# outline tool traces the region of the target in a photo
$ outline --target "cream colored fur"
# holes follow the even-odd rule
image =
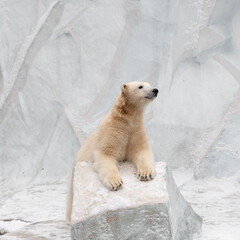
[[[122,186],[123,182],[119,173],[117,165],[118,161],[130,161],[137,167],[138,177],[141,181],[147,181],[153,178],[154,174],[154,160],[152,152],[149,146],[143,122],[143,113],[145,106],[155,98],[157,94],[154,94],[153,89],[148,83],[142,82],[132,82],[127,84],[123,84],[120,95],[117,98],[112,109],[102,121],[96,131],[89,137],[81,148],[77,155],[74,165],[78,162],[83,161],[92,161],[100,179],[107,188],[111,190],[117,190]],[[70,223],[72,207],[72,178],[74,166],[73,167],[69,187],[67,209],[67,222]]]

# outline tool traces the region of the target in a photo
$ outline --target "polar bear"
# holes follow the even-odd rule
[[[77,155],[74,165],[78,162],[83,161],[91,161],[99,175],[99,178],[108,189],[116,191],[122,186],[123,182],[119,173],[117,165],[118,161],[131,161],[136,167],[139,180],[144,181],[151,180],[154,176],[154,158],[148,142],[143,122],[143,114],[145,106],[158,96],[158,89],[154,88],[147,82],[131,82],[123,85],[122,84],[121,91],[114,104],[111,110],[100,123],[96,131],[92,133],[80,150]],[[70,222],[72,207],[72,173],[71,176],[68,196],[67,211],[67,222]]]

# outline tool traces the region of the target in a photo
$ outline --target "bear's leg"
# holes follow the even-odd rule
[[[154,161],[152,152],[148,149],[146,149],[144,150],[138,151],[132,154],[131,161],[136,165],[138,178],[142,181],[146,181],[150,180],[154,178]]]
[[[101,180],[107,188],[111,190],[116,191],[121,187],[123,183],[118,170],[117,166],[117,162],[113,157],[99,152],[97,154],[95,151],[94,158],[94,164],[95,168],[98,173]]]
[[[140,144],[141,148],[139,148],[139,145],[133,145],[129,146],[129,147],[127,159],[133,163],[136,167],[137,169],[137,173],[139,180],[143,181],[147,181],[153,179],[154,177],[154,159],[153,155],[151,151],[148,147],[144,147],[148,144],[141,145]]]
[[[135,164],[136,167],[139,180],[143,181],[147,181],[153,179],[154,175],[154,159],[153,154],[150,148],[148,143],[147,136],[143,127],[139,126],[138,126],[136,130],[132,136],[127,147],[127,159]]]

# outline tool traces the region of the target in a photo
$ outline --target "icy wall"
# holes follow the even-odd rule
[[[146,124],[149,137],[156,159],[166,161],[173,167],[196,167],[196,177],[231,175],[240,168],[239,160],[240,154],[239,144],[240,140],[240,102],[239,86],[240,76],[240,5],[238,0],[100,0],[67,0],[63,1],[43,0],[36,1],[28,0],[0,0],[0,178],[25,178],[51,181],[65,177],[68,173],[77,151],[86,138],[96,127],[100,120],[111,107],[122,83],[133,81],[147,81],[160,89],[159,98],[153,102],[146,112]]]

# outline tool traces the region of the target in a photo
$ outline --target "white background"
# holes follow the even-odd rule
[[[156,161],[165,161],[174,169],[175,179],[186,199],[191,202],[194,209],[203,219],[203,240],[210,239],[236,240],[240,238],[239,227],[240,217],[238,204],[240,200],[239,184],[240,180],[240,96],[239,92],[240,72],[240,2],[236,0],[97,0],[67,0],[63,1],[43,0],[0,0],[0,177],[1,181],[0,216],[0,230],[10,232],[37,221],[52,221],[53,229],[46,230],[47,238],[54,239],[50,232],[57,232],[56,227],[63,225],[66,188],[66,179],[77,151],[86,138],[97,126],[101,119],[111,107],[120,89],[121,84],[131,81],[147,81],[159,89],[159,96],[148,108],[145,115],[147,132]],[[36,228],[36,234],[44,235],[43,229],[52,225],[42,222]],[[58,235],[55,239],[67,238],[69,232],[63,227],[65,232]],[[54,205],[57,197],[59,205]]]

